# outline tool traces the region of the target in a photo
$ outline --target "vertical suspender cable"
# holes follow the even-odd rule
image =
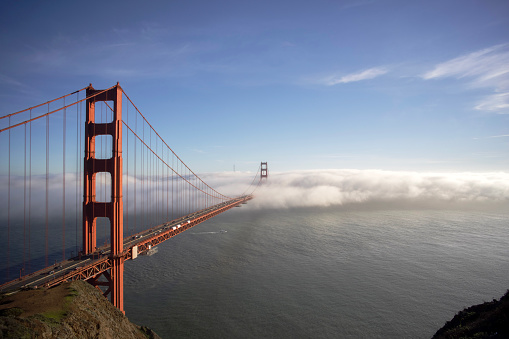
[[[152,201],[152,192],[153,180],[152,182],[153,175],[152,170],[153,172],[153,160],[151,152],[149,152],[150,148],[147,148],[147,203],[147,215],[148,219],[147,222],[147,226],[148,226],[152,225],[153,219],[153,214],[151,213]],[[151,145],[151,132],[149,129],[149,142]]]
[[[79,168],[79,154],[80,156],[79,148],[79,144],[80,140],[79,135],[79,124],[81,120],[79,118],[79,103],[76,106],[76,164],[75,162],[76,167],[75,172],[76,170],[75,183],[75,250],[76,256],[78,253],[78,211],[79,207],[78,202],[79,190],[78,186]],[[79,102],[79,90],[77,93],[77,97],[76,101]]]
[[[146,225],[145,203],[146,200],[145,195],[144,187],[145,177],[145,164],[144,153],[144,149],[143,145],[140,145],[141,151],[141,160],[142,158],[141,165],[141,190],[142,198],[141,205],[142,221],[141,219],[142,228],[144,229]],[[144,122],[142,125],[142,133],[143,135],[142,140],[145,141],[145,133]]]
[[[151,155],[152,161],[151,160],[152,168],[152,174],[151,172],[153,192],[151,195],[151,202],[152,200],[151,207],[152,211],[151,213],[153,217],[152,216],[152,221],[151,226],[155,225],[157,222],[157,211],[158,213],[157,203],[156,198],[157,200],[157,171],[156,160],[154,155],[151,151]],[[157,145],[156,143],[156,147],[157,149]],[[153,149],[152,147],[151,145],[151,149]],[[157,139],[156,142],[157,144]]]
[[[25,275],[26,263],[25,259],[26,260],[25,256],[26,250],[26,204],[27,196],[26,192],[27,188],[26,178],[27,174],[27,127],[25,123],[24,128],[24,177],[23,210],[23,263],[23,272]]]
[[[160,175],[159,170],[161,166],[161,163],[156,159],[155,158],[156,164],[156,173],[158,185],[157,188],[157,192],[158,192],[156,200],[158,212],[157,218],[158,216],[157,224],[159,224],[162,220],[162,208],[160,208],[162,199],[161,188],[162,190],[162,184]],[[157,141],[158,139],[156,137],[156,154],[158,154],[158,145]]]
[[[65,156],[66,146],[65,148],[66,142],[66,109],[64,108],[63,113],[63,155],[62,159],[63,167],[62,181],[63,189],[63,198],[62,209],[63,207],[62,224],[63,233],[62,238],[62,261],[66,260],[65,259],[65,198],[66,200],[65,193],[65,178],[66,174],[65,169]],[[63,100],[64,103],[64,107],[65,107],[65,96]]]
[[[146,154],[146,205],[146,209],[145,211],[146,215],[146,219],[145,226],[147,229],[151,222],[150,205],[151,178],[150,176],[151,172],[151,160],[151,156],[148,148],[145,150]],[[150,142],[150,130],[149,133],[148,139]]]
[[[186,196],[187,196],[186,177],[186,170],[184,166],[183,162],[181,162],[181,170],[183,178],[181,181],[182,187],[182,195],[183,193],[182,202],[182,207],[183,207],[182,211],[182,215],[185,215],[187,210],[187,206],[186,205],[187,201]]]
[[[156,161],[157,167],[158,188],[157,204],[158,208],[158,224],[162,222],[164,218],[163,219],[162,212],[162,206],[163,196],[162,191],[163,187],[162,182],[162,164],[157,158]],[[158,151],[158,147],[157,140],[158,140],[156,137],[156,154]],[[162,153],[161,156],[163,156]]]
[[[83,197],[83,183],[84,177],[83,173],[84,171],[82,167],[84,163],[81,161],[80,156],[84,156],[82,152],[82,141],[83,143],[82,132],[85,128],[85,124],[84,123],[84,128],[79,128],[79,153],[78,157],[79,169],[79,185],[80,197]],[[77,125],[80,125],[83,120],[82,117],[82,111],[83,103],[80,103],[79,110],[79,124]],[[78,220],[83,220],[83,209],[79,207],[79,211],[80,211]],[[76,232],[76,241],[78,245],[78,226],[75,227],[77,227]]]
[[[167,165],[166,178],[166,221],[169,221],[169,205],[168,207],[169,201],[169,168]],[[169,163],[169,151],[167,148],[167,163]]]
[[[189,181],[187,184],[188,188],[187,190],[188,192],[188,214],[191,213],[191,196],[193,188],[192,187],[189,182],[191,180],[190,170],[188,168],[187,171],[188,182]]]
[[[176,208],[177,212],[177,216],[180,217],[181,215],[181,201],[182,197],[181,190],[181,185],[180,166],[180,161],[177,161],[177,175],[178,173],[177,180],[177,192],[176,190],[177,198],[177,204]]]
[[[154,214],[152,211],[154,204],[153,198],[154,184],[154,157],[152,153],[147,150],[147,153],[150,157],[151,158],[149,162],[149,178],[150,186],[149,194],[150,192],[149,199],[149,203],[148,210],[150,218],[149,221],[150,226],[154,225]],[[149,138],[150,142],[150,148],[148,149],[152,149],[152,131],[150,130]]]
[[[153,176],[154,178],[153,171],[153,156],[151,152],[148,151],[152,148],[152,132],[150,129],[149,134],[149,142],[150,146],[147,150],[148,160],[148,182],[149,184],[148,189],[149,187],[148,194],[148,204],[147,209],[149,218],[148,223],[151,227],[154,223],[153,222],[153,213],[151,213],[151,211],[153,204],[153,198],[152,194],[153,186]]]
[[[126,188],[125,192],[126,196],[126,211],[125,215],[126,223],[125,221],[126,228],[125,233],[129,235],[129,133],[128,129],[125,129],[126,137],[126,170]],[[126,103],[126,115],[127,125],[129,125],[129,122],[128,103]]]
[[[137,174],[137,138],[134,138],[134,218],[133,233],[136,233],[137,213],[137,183],[138,179]],[[135,114],[135,128],[136,134],[138,133],[137,126],[137,114]]]
[[[7,280],[11,280],[9,278],[10,264],[10,214],[11,196],[10,198],[11,186],[11,129],[9,129],[8,140],[8,185],[7,214],[8,215],[7,220],[7,276]],[[11,126],[11,117],[9,117],[9,126]]]
[[[157,188],[158,183],[157,172],[158,174],[157,167],[157,163],[154,155],[152,153],[152,159],[153,167],[152,169],[153,173],[152,173],[154,192],[152,196],[152,205],[154,218],[152,224],[151,223],[152,226],[158,224],[158,205],[157,207],[158,200],[157,202],[158,196],[158,186]],[[155,141],[156,145],[155,144],[156,153],[157,155],[157,138]],[[153,196],[155,193],[155,197]],[[151,149],[153,149],[152,146]]]
[[[104,136],[101,140],[101,158],[107,158],[106,153],[106,148],[107,140],[110,138],[104,138]],[[107,201],[107,197],[106,176],[108,176],[104,174],[102,175],[103,181],[103,192],[104,196],[103,197],[103,201]],[[108,119],[105,116],[104,106],[104,102],[102,100],[101,105],[101,122],[103,123]],[[108,234],[107,226],[103,225],[103,233],[105,241],[106,241]],[[106,204],[103,204],[104,208],[104,215],[106,215]],[[107,161],[105,167],[105,171],[107,174]],[[109,178],[112,180],[113,182],[113,178]]]
[[[184,176],[184,180],[182,182],[182,187],[184,191],[184,214],[188,214],[189,212],[189,206],[187,198],[189,192],[189,188],[187,182],[188,179],[189,181],[189,177],[187,175],[187,168],[183,167],[182,166],[182,171]]]
[[[163,163],[164,159],[164,150],[162,146],[161,148],[161,157],[163,160],[158,160],[159,177],[159,195],[160,193],[159,202],[159,218],[162,223],[165,219],[164,214],[164,173],[163,175],[164,170]]]
[[[139,203],[140,201],[139,208],[139,225],[143,230],[144,222],[144,201],[145,203],[144,194],[144,149],[142,144],[140,141],[139,147],[140,159],[141,159],[140,163],[139,172],[140,181],[139,185],[140,193],[139,198],[140,196]],[[142,131],[142,135],[144,133],[143,128],[144,128],[142,123],[141,127]]]
[[[163,219],[162,214],[162,199],[163,201],[162,189],[163,187],[161,177],[162,179],[162,176],[160,172],[162,169],[162,164],[156,157],[155,160],[156,164],[157,186],[157,192],[158,192],[156,200],[158,213],[157,216],[157,224],[161,223]],[[157,141],[158,139],[156,137],[156,154],[160,155],[159,154],[158,145]]]
[[[148,150],[148,146],[145,150],[146,158],[145,165],[146,163],[145,180],[145,191],[146,195],[145,200],[146,204],[145,205],[145,228],[147,228],[150,223],[150,217],[151,217],[149,213],[150,199],[150,183],[151,185],[150,178],[150,153]],[[148,139],[149,141],[150,139],[150,133]]]
[[[28,217],[29,215],[28,222],[28,272],[25,273],[31,273],[31,192],[32,170],[32,156],[31,158],[32,150],[32,122],[30,122],[29,133],[30,137],[29,154],[30,163],[29,170],[29,190],[28,205],[29,203],[28,212]],[[32,117],[32,110],[30,110],[30,120]]]
[[[174,217],[174,179],[175,178],[174,171],[175,166],[174,165],[174,160],[175,158],[173,154],[172,155],[172,184],[171,193],[172,191],[171,198],[171,210],[172,210],[171,214],[171,218],[172,220],[176,219]]]
[[[186,176],[184,165],[183,167],[183,162],[180,162],[181,174],[183,178],[181,180],[181,187],[182,201],[181,199],[182,204],[182,208],[181,215],[185,215],[186,213],[186,189],[185,174]]]
[[[188,168],[187,172],[188,182],[187,181],[188,193],[188,214],[191,213],[192,205],[191,196],[192,198],[193,188],[191,182],[192,179],[190,170]]]
[[[48,193],[49,187],[49,114],[46,117],[46,179],[45,202],[45,266],[48,267],[48,234],[49,214],[48,216],[49,210],[49,197]],[[49,112],[49,104],[48,102],[48,114]]]
[[[181,215],[181,201],[182,197],[181,190],[181,184],[180,167],[180,163],[178,160],[176,165],[177,167],[177,186],[176,191],[177,203],[176,207],[177,217],[180,217]]]

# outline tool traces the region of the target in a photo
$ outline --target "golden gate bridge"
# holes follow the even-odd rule
[[[252,199],[256,189],[268,176],[267,162],[261,163],[253,179],[242,194],[233,196],[220,193],[188,167],[168,145],[118,84],[107,89],[97,91],[91,85],[42,104],[0,117],[0,206],[0,225],[3,234],[0,249],[1,257],[5,260],[0,269],[2,276],[0,292],[7,293],[22,289],[47,288],[66,281],[85,280],[99,289],[120,310],[124,313],[123,294],[124,262],[148,253],[157,245],[204,221]]]

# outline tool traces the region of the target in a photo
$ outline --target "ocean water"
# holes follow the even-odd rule
[[[465,307],[500,297],[509,287],[509,212],[493,212],[429,209],[425,210],[395,209],[351,210],[335,207],[319,208],[254,210],[248,204],[211,219],[158,246],[158,253],[127,262],[125,272],[125,311],[130,320],[137,324],[149,326],[163,338],[429,338],[448,320]]]

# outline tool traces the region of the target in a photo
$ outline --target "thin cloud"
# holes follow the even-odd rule
[[[388,71],[387,69],[379,67],[375,67],[361,71],[362,72],[353,73],[339,77],[335,75],[325,78],[322,82],[327,85],[330,86],[343,83],[343,84],[365,80],[372,79],[387,73]]]
[[[93,48],[90,47],[92,43],[88,37],[82,35],[72,39],[59,36],[50,40],[49,44],[42,44],[36,43],[32,46],[28,46],[29,51],[19,56],[23,63],[46,72],[73,74],[77,75],[98,76],[117,79],[122,78],[159,78],[167,76],[184,76],[192,73],[203,66],[196,57],[202,52],[206,51],[211,48],[207,42],[192,43],[176,41],[168,31],[156,25],[145,24],[135,29],[114,29],[108,32],[98,40],[93,40]],[[82,51],[88,48],[91,52],[85,56]]]
[[[493,112],[504,114],[509,114],[509,44],[501,44],[464,55],[436,65],[435,68],[425,73],[421,77],[425,80],[453,77],[457,79],[468,78],[470,87],[485,88],[491,88],[496,93],[483,97],[480,101],[474,108],[477,110]]]
[[[459,78],[470,76],[478,76],[487,79],[506,73],[509,69],[504,72],[500,72],[500,68],[504,66],[500,63],[507,61],[508,53],[499,51],[507,45],[499,45],[488,48],[455,58],[440,64],[436,65],[434,69],[423,74],[422,78],[427,80],[442,77],[451,77],[451,76]]]
[[[356,158],[360,157],[358,155],[344,154],[326,154],[322,155],[318,155],[317,157],[326,158]]]
[[[503,114],[504,113],[509,113],[509,92],[504,93],[500,93],[488,96],[483,99],[475,108],[477,110],[494,112]]]
[[[21,82],[14,78],[5,75],[0,73],[0,85],[6,85],[17,90],[19,93],[24,94],[34,95],[34,92],[37,92],[37,90],[26,84]]]
[[[4,83],[8,85],[19,87],[25,89],[29,89],[29,87],[13,78],[0,73],[0,83]]]
[[[474,140],[487,139],[494,138],[498,138],[509,137],[509,134],[505,135],[500,135],[490,136],[478,138],[473,138]]]

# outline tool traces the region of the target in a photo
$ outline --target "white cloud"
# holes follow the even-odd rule
[[[437,65],[434,69],[423,74],[422,77],[427,80],[435,78],[455,76],[459,78],[467,76],[485,76],[490,77],[489,75],[494,76],[499,73],[500,62],[504,60],[507,56],[506,53],[493,53],[500,50],[505,45],[498,45],[455,58]]]
[[[502,207],[506,210],[509,203],[509,172],[473,173],[430,173],[343,169],[341,170],[316,170],[279,173],[271,172],[267,181],[255,190],[255,199],[249,202],[250,208],[289,208],[339,206],[343,205],[369,208],[380,203],[396,208],[411,206],[412,208],[453,206],[458,207]],[[134,190],[136,178],[124,175],[124,211],[131,213],[136,209],[146,212],[149,207],[142,201],[161,202],[150,206],[164,212],[167,203],[175,202],[175,211],[180,206],[186,205],[189,199],[200,200],[202,195],[191,193],[195,190],[178,180],[173,183],[157,178],[146,178],[137,184],[138,202],[134,205]],[[258,182],[255,173],[240,172],[198,174],[202,179],[219,192],[227,196],[233,197],[252,192],[254,187],[249,184]],[[22,218],[29,203],[28,196],[24,189],[23,177],[11,176],[11,204],[9,212],[12,220]],[[31,181],[31,218],[45,220],[45,201],[46,176],[34,176]],[[49,178],[49,213],[51,218],[62,216],[62,176],[52,175]],[[73,217],[75,207],[81,208],[81,185],[76,185],[76,175],[68,173],[66,177],[66,214]],[[103,183],[104,177],[97,177],[97,201],[104,201],[111,188]],[[8,176],[0,176],[0,197],[4,197],[3,204],[7,205]],[[7,220],[7,208],[0,210],[0,220]],[[192,184],[202,185],[193,180]]]
[[[434,69],[425,73],[421,76],[424,80],[452,77],[459,79],[466,78],[470,79],[469,85],[473,87],[491,89],[497,94],[494,94],[483,97],[475,107],[476,110],[495,112],[505,114],[509,114],[509,44],[501,44],[452,59],[443,63],[436,65]]]
[[[323,170],[321,171],[304,171],[272,174],[266,185],[261,186],[255,193],[256,197],[250,204],[263,208],[285,208],[323,206],[336,206],[348,204],[365,205],[380,203],[385,203],[397,206],[404,204],[415,204],[413,206],[455,204],[471,203],[478,204],[507,204],[509,200],[509,173],[434,173],[398,172],[375,170]]]
[[[500,135],[490,136],[483,138],[473,138],[476,139],[481,139],[492,138],[496,138],[509,137],[509,134],[505,135]]]
[[[487,96],[474,108],[482,111],[487,111],[499,113],[509,113],[509,92],[504,93],[500,93]]]
[[[330,86],[342,83],[347,83],[354,82],[371,79],[387,73],[388,71],[387,69],[378,67],[362,70],[361,72],[353,73],[343,76],[339,77],[335,75],[326,78],[322,80],[322,84],[323,83]]]

